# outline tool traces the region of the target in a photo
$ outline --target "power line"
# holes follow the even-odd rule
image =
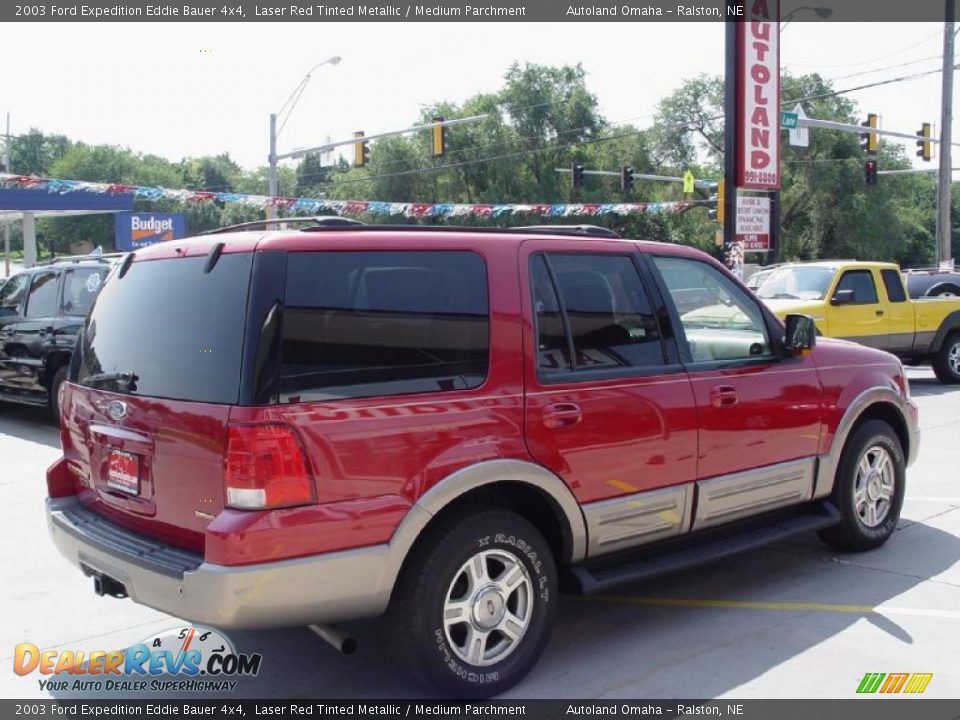
[[[918,46],[935,37],[941,36],[942,30],[938,30],[930,35],[926,35],[921,39],[911,44],[878,57],[863,61],[852,63],[837,64],[799,63],[791,63],[800,67],[842,68],[851,67],[858,67],[880,61],[894,56]]]
[[[650,130],[643,129],[630,132],[589,139],[562,145],[552,145],[490,157],[480,158],[442,165],[418,168],[390,173],[379,173],[363,178],[338,179],[315,184],[319,186],[345,185],[375,181],[379,179],[386,179],[448,170],[501,160],[510,159],[546,152],[556,152],[577,147],[631,137]],[[865,89],[913,80],[942,72],[942,68],[860,85],[850,88],[781,101],[781,107],[796,103],[838,96]],[[703,119],[707,121],[721,120],[725,117],[722,113]],[[683,128],[690,124],[685,122],[667,126],[667,129]]]
[[[890,79],[879,81],[841,90],[782,101],[780,106],[785,106],[791,103],[795,103],[832,97],[862,90],[894,83],[908,81],[943,72],[942,68],[936,69]]]
[[[866,70],[836,77],[830,78],[831,82],[847,79],[860,76],[909,66],[932,60],[941,60],[943,55],[935,55],[914,60],[907,62],[890,65],[870,70]]]
[[[488,143],[461,148],[447,152],[445,156],[450,157],[474,151],[503,146],[515,145],[526,140],[536,139],[538,136],[517,136]],[[637,120],[651,119],[655,114],[645,115],[610,121],[610,125],[615,126]],[[575,128],[571,128],[557,132],[556,137],[565,136],[590,129],[593,126],[582,126]],[[410,162],[406,159],[377,164],[378,168],[391,167]],[[315,172],[297,176],[301,179],[326,175],[326,172]],[[641,129],[631,134],[626,134],[622,137],[636,136],[650,129]],[[335,166],[326,166],[331,169]]]

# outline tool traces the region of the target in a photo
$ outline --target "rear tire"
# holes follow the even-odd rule
[[[932,356],[931,364],[938,380],[944,384],[960,384],[960,332],[954,331],[948,335],[939,351]]]
[[[490,697],[506,691],[525,677],[538,659],[548,639],[555,614],[558,593],[556,570],[551,550],[539,531],[523,517],[505,510],[483,510],[452,516],[427,533],[407,562],[384,620],[391,645],[400,667],[413,682],[444,695],[472,698]]]
[[[68,373],[68,367],[65,365],[57,369],[50,384],[49,393],[48,404],[52,419],[59,426],[60,420],[59,393],[62,385],[66,381]]]
[[[927,293],[929,297],[955,297],[960,296],[960,287],[950,284],[939,287],[931,292]]]
[[[861,552],[878,547],[887,541],[896,529],[905,493],[905,461],[900,441],[892,428],[883,420],[869,420],[858,427],[848,441],[842,453],[835,481],[832,499],[842,518],[839,524],[821,531],[820,536],[825,542],[842,551]]]

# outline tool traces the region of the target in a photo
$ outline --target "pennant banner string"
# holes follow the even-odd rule
[[[235,193],[177,189],[44,178],[0,173],[0,187],[40,190],[62,195],[78,191],[116,195],[132,195],[134,199],[151,201],[170,200],[187,204],[209,203],[236,204],[259,210],[271,207],[308,215],[331,214],[346,216],[401,216],[412,219],[433,218],[455,219],[468,218],[493,219],[515,215],[532,215],[548,218],[624,216],[647,214],[673,214],[685,211],[697,205],[710,204],[708,200],[695,200],[656,202],[553,204],[536,203],[472,204],[389,202],[297,197],[275,197]]]

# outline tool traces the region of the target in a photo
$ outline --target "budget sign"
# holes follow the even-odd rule
[[[185,222],[183,214],[155,213],[121,213],[116,215],[115,230],[115,245],[117,251],[131,251],[157,243],[185,237],[186,233]]]

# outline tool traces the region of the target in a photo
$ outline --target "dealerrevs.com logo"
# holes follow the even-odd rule
[[[911,694],[919,694],[924,692],[933,677],[932,673],[868,673],[863,677],[856,691],[859,694],[898,694],[902,693]]]
[[[239,682],[233,678],[257,676],[263,657],[258,653],[249,654],[237,653],[231,641],[219,631],[202,627],[183,627],[164,631],[122,650],[104,651],[40,650],[35,644],[23,643],[16,645],[14,657],[14,672],[22,676],[37,672],[44,678],[37,679],[41,689],[51,691],[107,691],[130,692],[157,691],[233,691]]]

